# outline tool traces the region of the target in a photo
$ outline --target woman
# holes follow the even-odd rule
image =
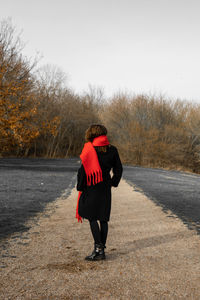
[[[77,190],[79,191],[79,195],[77,205],[76,217],[78,221],[82,221],[81,217],[89,220],[91,230],[94,241],[94,249],[91,255],[87,256],[85,260],[98,260],[105,259],[105,255],[104,248],[105,248],[108,230],[108,222],[110,218],[111,202],[111,187],[117,187],[120,181],[122,174],[122,166],[117,149],[115,146],[110,145],[106,135],[108,130],[102,125],[94,124],[89,127],[86,131],[85,138],[87,142],[84,147],[80,156],[82,164],[78,171],[77,180]],[[110,174],[111,169],[113,173],[112,178]],[[97,221],[99,221],[99,225]]]

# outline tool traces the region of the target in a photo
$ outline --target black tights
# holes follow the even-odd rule
[[[91,231],[94,239],[94,242],[97,244],[103,243],[101,244],[105,245],[106,243],[106,242],[108,231],[108,222],[104,221],[100,221],[100,228],[98,223],[95,219],[95,221],[89,220],[90,224]]]

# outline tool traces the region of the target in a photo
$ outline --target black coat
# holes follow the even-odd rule
[[[77,190],[82,192],[79,202],[79,207],[78,211],[80,216],[87,219],[92,220],[109,221],[111,208],[111,186],[117,187],[121,178],[122,174],[122,166],[118,152],[116,147],[109,145],[107,148],[107,152],[97,152],[99,163],[102,169],[103,181],[95,185],[87,186],[86,176],[85,171],[83,165],[79,168],[77,178]],[[110,172],[112,168],[113,175],[111,179]]]

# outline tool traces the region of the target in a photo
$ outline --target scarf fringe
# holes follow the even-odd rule
[[[96,171],[90,172],[87,176],[87,185],[90,186],[91,186],[92,182],[93,184],[94,185],[103,181],[102,172],[102,170],[98,170]]]

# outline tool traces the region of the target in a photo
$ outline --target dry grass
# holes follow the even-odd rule
[[[48,218],[41,214],[38,218],[38,224],[33,224],[28,233],[24,233],[21,238],[9,239],[9,249],[6,257],[2,258],[2,265],[6,266],[0,274],[0,299],[62,299],[84,300],[88,299],[154,299],[199,299],[200,291],[200,240],[195,231],[191,231],[178,219],[162,212],[161,208],[157,206],[145,197],[142,193],[136,192],[123,180],[118,189],[113,189],[112,215],[109,225],[109,233],[107,247],[107,261],[91,262],[84,261],[84,257],[89,254],[92,249],[93,244],[87,221],[79,225],[74,218],[77,192],[73,190],[71,195],[65,200],[59,199],[47,208],[53,212]]]

